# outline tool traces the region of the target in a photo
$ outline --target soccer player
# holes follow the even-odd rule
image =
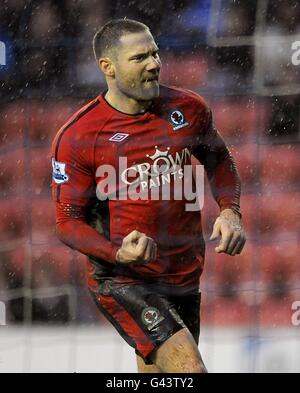
[[[215,198],[220,208],[220,214],[215,223],[211,239],[221,238],[215,252],[236,255],[242,251],[245,241],[240,211],[240,181],[233,158],[213,124],[211,112],[203,98],[191,91],[163,86],[158,83],[161,65],[158,47],[147,26],[139,22],[127,19],[109,21],[95,35],[93,44],[96,60],[106,79],[108,89],[76,113],[61,129],[54,140],[52,152],[53,178],[53,196],[56,206],[58,236],[64,243],[88,256],[88,281],[89,289],[98,307],[125,340],[135,349],[139,372],[207,372],[198,348],[200,299],[199,279],[203,269],[205,247],[201,227],[200,212],[187,209],[187,197],[176,198],[173,187],[187,175],[183,167],[191,165],[191,157],[195,156],[204,166]],[[169,200],[163,198],[161,191],[165,183],[172,189]],[[148,198],[136,198],[140,191],[148,192]],[[136,193],[129,195],[123,192],[136,187]],[[110,169],[115,168],[115,177]]]

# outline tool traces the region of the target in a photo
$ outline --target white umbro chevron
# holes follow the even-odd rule
[[[121,142],[126,139],[129,135],[130,134],[121,133],[117,133],[113,135],[109,140],[110,141],[117,142]]]

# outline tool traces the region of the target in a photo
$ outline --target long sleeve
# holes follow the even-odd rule
[[[119,247],[115,246],[102,235],[89,225],[86,220],[86,210],[83,206],[78,206],[65,203],[56,203],[56,229],[59,239],[64,243],[70,247],[77,250],[86,255],[97,259],[101,259],[107,262],[115,263],[115,259],[118,248]]]
[[[194,156],[203,164],[208,176],[208,178],[213,195],[221,210],[228,208],[230,208],[240,214],[240,205],[241,183],[235,162],[229,150],[225,144],[224,141],[213,124],[212,120],[211,111],[209,114],[206,130],[202,136],[199,144],[193,151]]]
[[[56,231],[59,238],[62,242],[88,256],[104,260],[111,263],[115,263],[115,258],[118,248],[113,244],[103,235],[90,226],[87,220],[86,213],[91,200],[95,192],[95,182],[93,172],[93,152],[94,140],[90,137],[85,138],[77,133],[76,124],[71,129],[67,127],[61,130],[55,138],[52,148],[52,162],[53,172],[52,191],[56,209]]]

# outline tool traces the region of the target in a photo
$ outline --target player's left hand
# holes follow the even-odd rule
[[[224,209],[220,214],[220,216],[216,219],[213,230],[210,240],[216,240],[220,235],[221,239],[219,245],[214,249],[218,253],[225,253],[233,256],[241,253],[245,244],[246,240],[245,232],[244,231],[242,221],[239,215],[230,209]]]

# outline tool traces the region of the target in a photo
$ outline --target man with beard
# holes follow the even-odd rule
[[[176,162],[176,170],[184,176],[183,165],[191,165],[192,154],[204,165],[215,198],[220,208],[220,214],[215,223],[211,239],[222,238],[215,251],[235,255],[242,251],[245,241],[239,205],[240,193],[240,181],[233,158],[213,124],[211,112],[202,97],[190,91],[163,86],[158,83],[161,65],[158,47],[147,26],[134,20],[118,19],[106,23],[94,36],[94,49],[96,60],[106,79],[108,89],[74,115],[59,132],[54,140],[52,153],[53,175],[53,196],[56,204],[58,236],[64,243],[88,256],[88,280],[90,292],[100,310],[122,336],[136,351],[139,372],[207,372],[198,348],[200,303],[199,280],[203,267],[205,246],[202,234],[200,213],[186,209],[187,198],[177,199],[172,192],[168,201],[158,198],[121,198],[128,185],[161,187],[161,182],[153,182],[159,175],[160,163]],[[114,184],[108,184],[102,168],[115,168],[116,178]],[[103,184],[107,184],[110,196],[104,201],[101,197],[105,189]],[[119,158],[126,158],[128,166],[124,171]],[[174,186],[175,179],[171,177],[170,186]]]

